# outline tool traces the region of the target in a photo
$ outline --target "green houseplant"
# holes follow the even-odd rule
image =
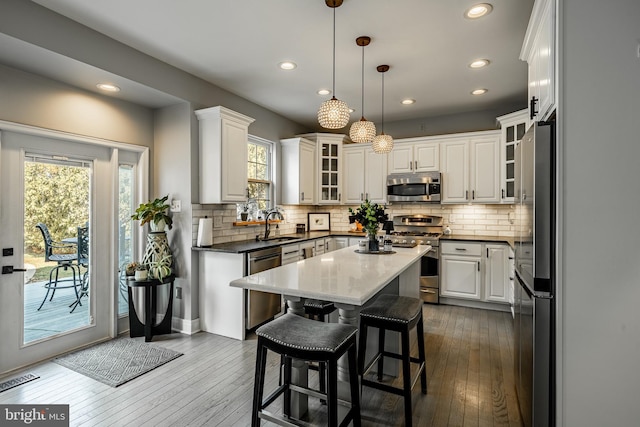
[[[384,213],[385,206],[375,203],[371,203],[367,198],[356,210],[349,208],[350,218],[353,217],[354,220],[361,224],[364,230],[366,231],[369,242],[369,251],[378,251],[378,244],[376,235],[380,224],[388,220],[388,214]]]
[[[144,226],[145,224],[149,223],[152,232],[164,232],[167,227],[170,231],[172,228],[172,218],[166,213],[170,206],[166,203],[168,199],[168,195],[165,196],[146,203],[142,203],[131,217],[131,219],[140,221],[140,226]]]

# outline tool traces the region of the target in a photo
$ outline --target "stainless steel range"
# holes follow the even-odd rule
[[[394,232],[391,232],[393,245],[399,247],[412,247],[418,245],[431,245],[432,249],[427,252],[423,257],[421,261],[420,294],[423,301],[430,303],[439,304],[439,239],[442,234],[442,218],[437,216],[421,215],[403,215],[393,217]]]

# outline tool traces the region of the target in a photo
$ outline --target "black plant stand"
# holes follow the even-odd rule
[[[134,280],[136,279],[127,277],[128,291],[130,338],[144,336],[146,342],[151,342],[153,335],[168,334],[172,333],[171,332],[173,291],[175,275],[171,275],[162,279]],[[170,282],[169,299],[165,315],[161,323],[156,326],[157,296],[157,287]],[[132,287],[144,287],[144,312],[145,323],[140,322],[133,302]]]

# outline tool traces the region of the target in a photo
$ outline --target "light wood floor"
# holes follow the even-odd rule
[[[199,333],[192,336],[177,334],[154,337],[153,343],[185,353],[181,357],[117,388],[110,387],[51,362],[44,362],[12,375],[30,372],[40,375],[39,379],[0,394],[0,403],[70,404],[71,426],[249,426],[255,358],[255,340],[242,342],[206,333]],[[413,392],[414,426],[521,426],[516,400],[512,363],[512,322],[510,314],[462,307],[424,305],[425,341],[427,360],[428,394],[422,396],[418,382]],[[363,426],[404,426],[402,401],[399,397],[364,387],[362,398]],[[278,358],[270,354],[266,383],[267,390],[277,382]],[[313,421],[324,422],[324,408],[310,399],[310,416]]]

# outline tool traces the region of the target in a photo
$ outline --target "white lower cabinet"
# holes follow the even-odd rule
[[[441,296],[480,300],[482,295],[481,278],[481,265],[482,261],[481,252],[481,244],[461,242],[442,242],[441,247],[441,281],[440,292]]]
[[[441,242],[441,279],[440,296],[485,302],[509,304],[510,300],[511,283],[509,266],[510,248],[507,244],[454,241],[455,242]]]
[[[348,237],[332,237],[329,242],[328,251],[332,251],[348,247],[348,243],[349,239]]]
[[[282,254],[281,257],[281,265],[285,265],[299,261],[300,257],[300,244],[291,244],[289,245],[285,245],[281,247]]]
[[[485,291],[484,300],[488,301],[505,303],[509,303],[509,292],[510,288],[508,262],[510,248],[506,245],[490,244],[484,244],[486,257],[485,264]]]

